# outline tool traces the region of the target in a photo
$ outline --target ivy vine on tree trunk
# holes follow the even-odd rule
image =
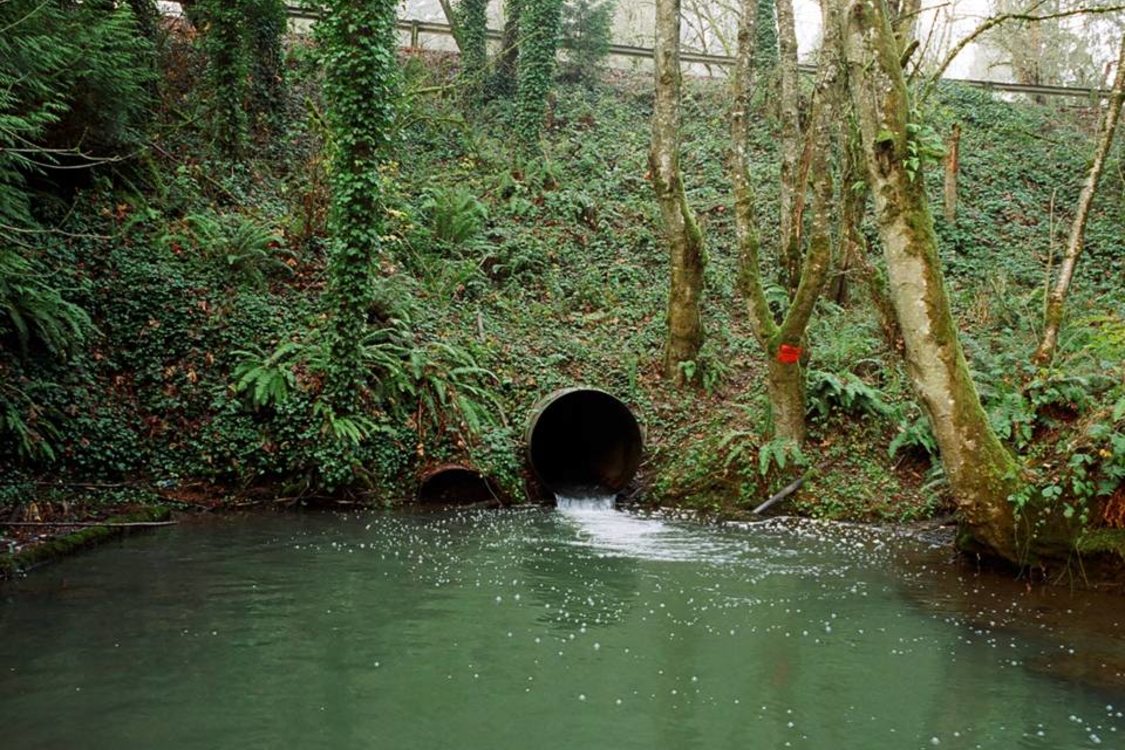
[[[539,140],[553,81],[560,26],[561,0],[522,0],[521,4],[516,111],[516,134],[524,148],[533,152],[539,151]]]
[[[488,0],[462,0],[459,6],[458,18],[460,29],[461,68],[460,73],[467,99],[471,103],[475,103],[479,98],[483,84],[487,65],[486,42],[486,29]]]
[[[206,26],[203,44],[208,61],[208,81],[210,88],[210,120],[211,134],[217,150],[224,156],[231,159],[241,159],[245,154],[249,137],[249,123],[246,111],[247,87],[249,63],[244,34],[247,0],[208,0],[200,10]]]
[[[260,131],[268,131],[278,126],[284,107],[284,52],[282,40],[287,28],[287,16],[284,2],[280,0],[248,0],[248,15],[246,21],[248,28],[247,40],[250,62],[251,89],[250,94],[250,108],[255,117],[254,127]]]
[[[501,41],[501,48],[497,56],[490,88],[495,95],[510,96],[516,92],[520,29],[520,19],[522,14],[523,0],[504,0],[504,14],[505,18]]]
[[[315,28],[322,48],[326,110],[331,142],[330,182],[332,197],[329,223],[332,240],[328,265],[327,301],[331,318],[329,337],[329,370],[324,393],[336,414],[346,416],[361,413],[366,375],[363,366],[362,345],[373,294],[373,270],[382,252],[383,196],[379,167],[389,142],[396,115],[397,78],[395,22],[397,6],[393,0],[330,0],[324,19]]]

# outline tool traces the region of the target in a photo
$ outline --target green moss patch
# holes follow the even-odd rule
[[[84,527],[79,530],[33,544],[16,552],[0,556],[0,578],[5,578],[30,569],[108,540],[121,537],[146,527],[122,527],[113,524],[156,522],[166,521],[171,516],[171,510],[163,505],[135,510],[131,512],[106,518],[103,525]]]

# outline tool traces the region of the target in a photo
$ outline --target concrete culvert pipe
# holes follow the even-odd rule
[[[424,504],[473,504],[491,501],[497,499],[487,478],[473,468],[458,464],[446,464],[431,468],[422,475],[417,492],[417,500]]]
[[[575,490],[601,490],[616,492],[625,488],[633,478],[641,461],[643,450],[643,434],[631,410],[619,399],[601,390],[586,388],[572,388],[555,392],[540,402],[533,412],[526,435],[529,460],[534,473],[546,489],[557,494]]]

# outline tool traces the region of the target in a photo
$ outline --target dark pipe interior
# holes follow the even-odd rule
[[[624,489],[632,479],[640,463],[643,446],[643,438],[639,425],[628,407],[610,394],[594,390],[576,390],[560,394],[539,413],[532,426],[529,436],[529,454],[532,467],[546,488],[555,492],[571,489],[602,489],[616,491]]]
[[[436,470],[423,478],[418,490],[418,501],[427,504],[468,504],[484,502],[494,499],[494,495],[486,479],[477,471],[462,466],[451,466]]]

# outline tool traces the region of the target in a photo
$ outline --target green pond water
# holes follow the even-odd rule
[[[130,538],[60,562],[0,589],[0,746],[7,748],[388,748],[392,749],[723,748],[901,749],[906,748],[1125,748],[1125,608],[1120,600],[1060,592],[1028,593],[1022,584],[956,570],[947,554],[854,527],[774,524],[721,528],[607,512],[532,510],[487,512],[251,515],[190,522]]]

